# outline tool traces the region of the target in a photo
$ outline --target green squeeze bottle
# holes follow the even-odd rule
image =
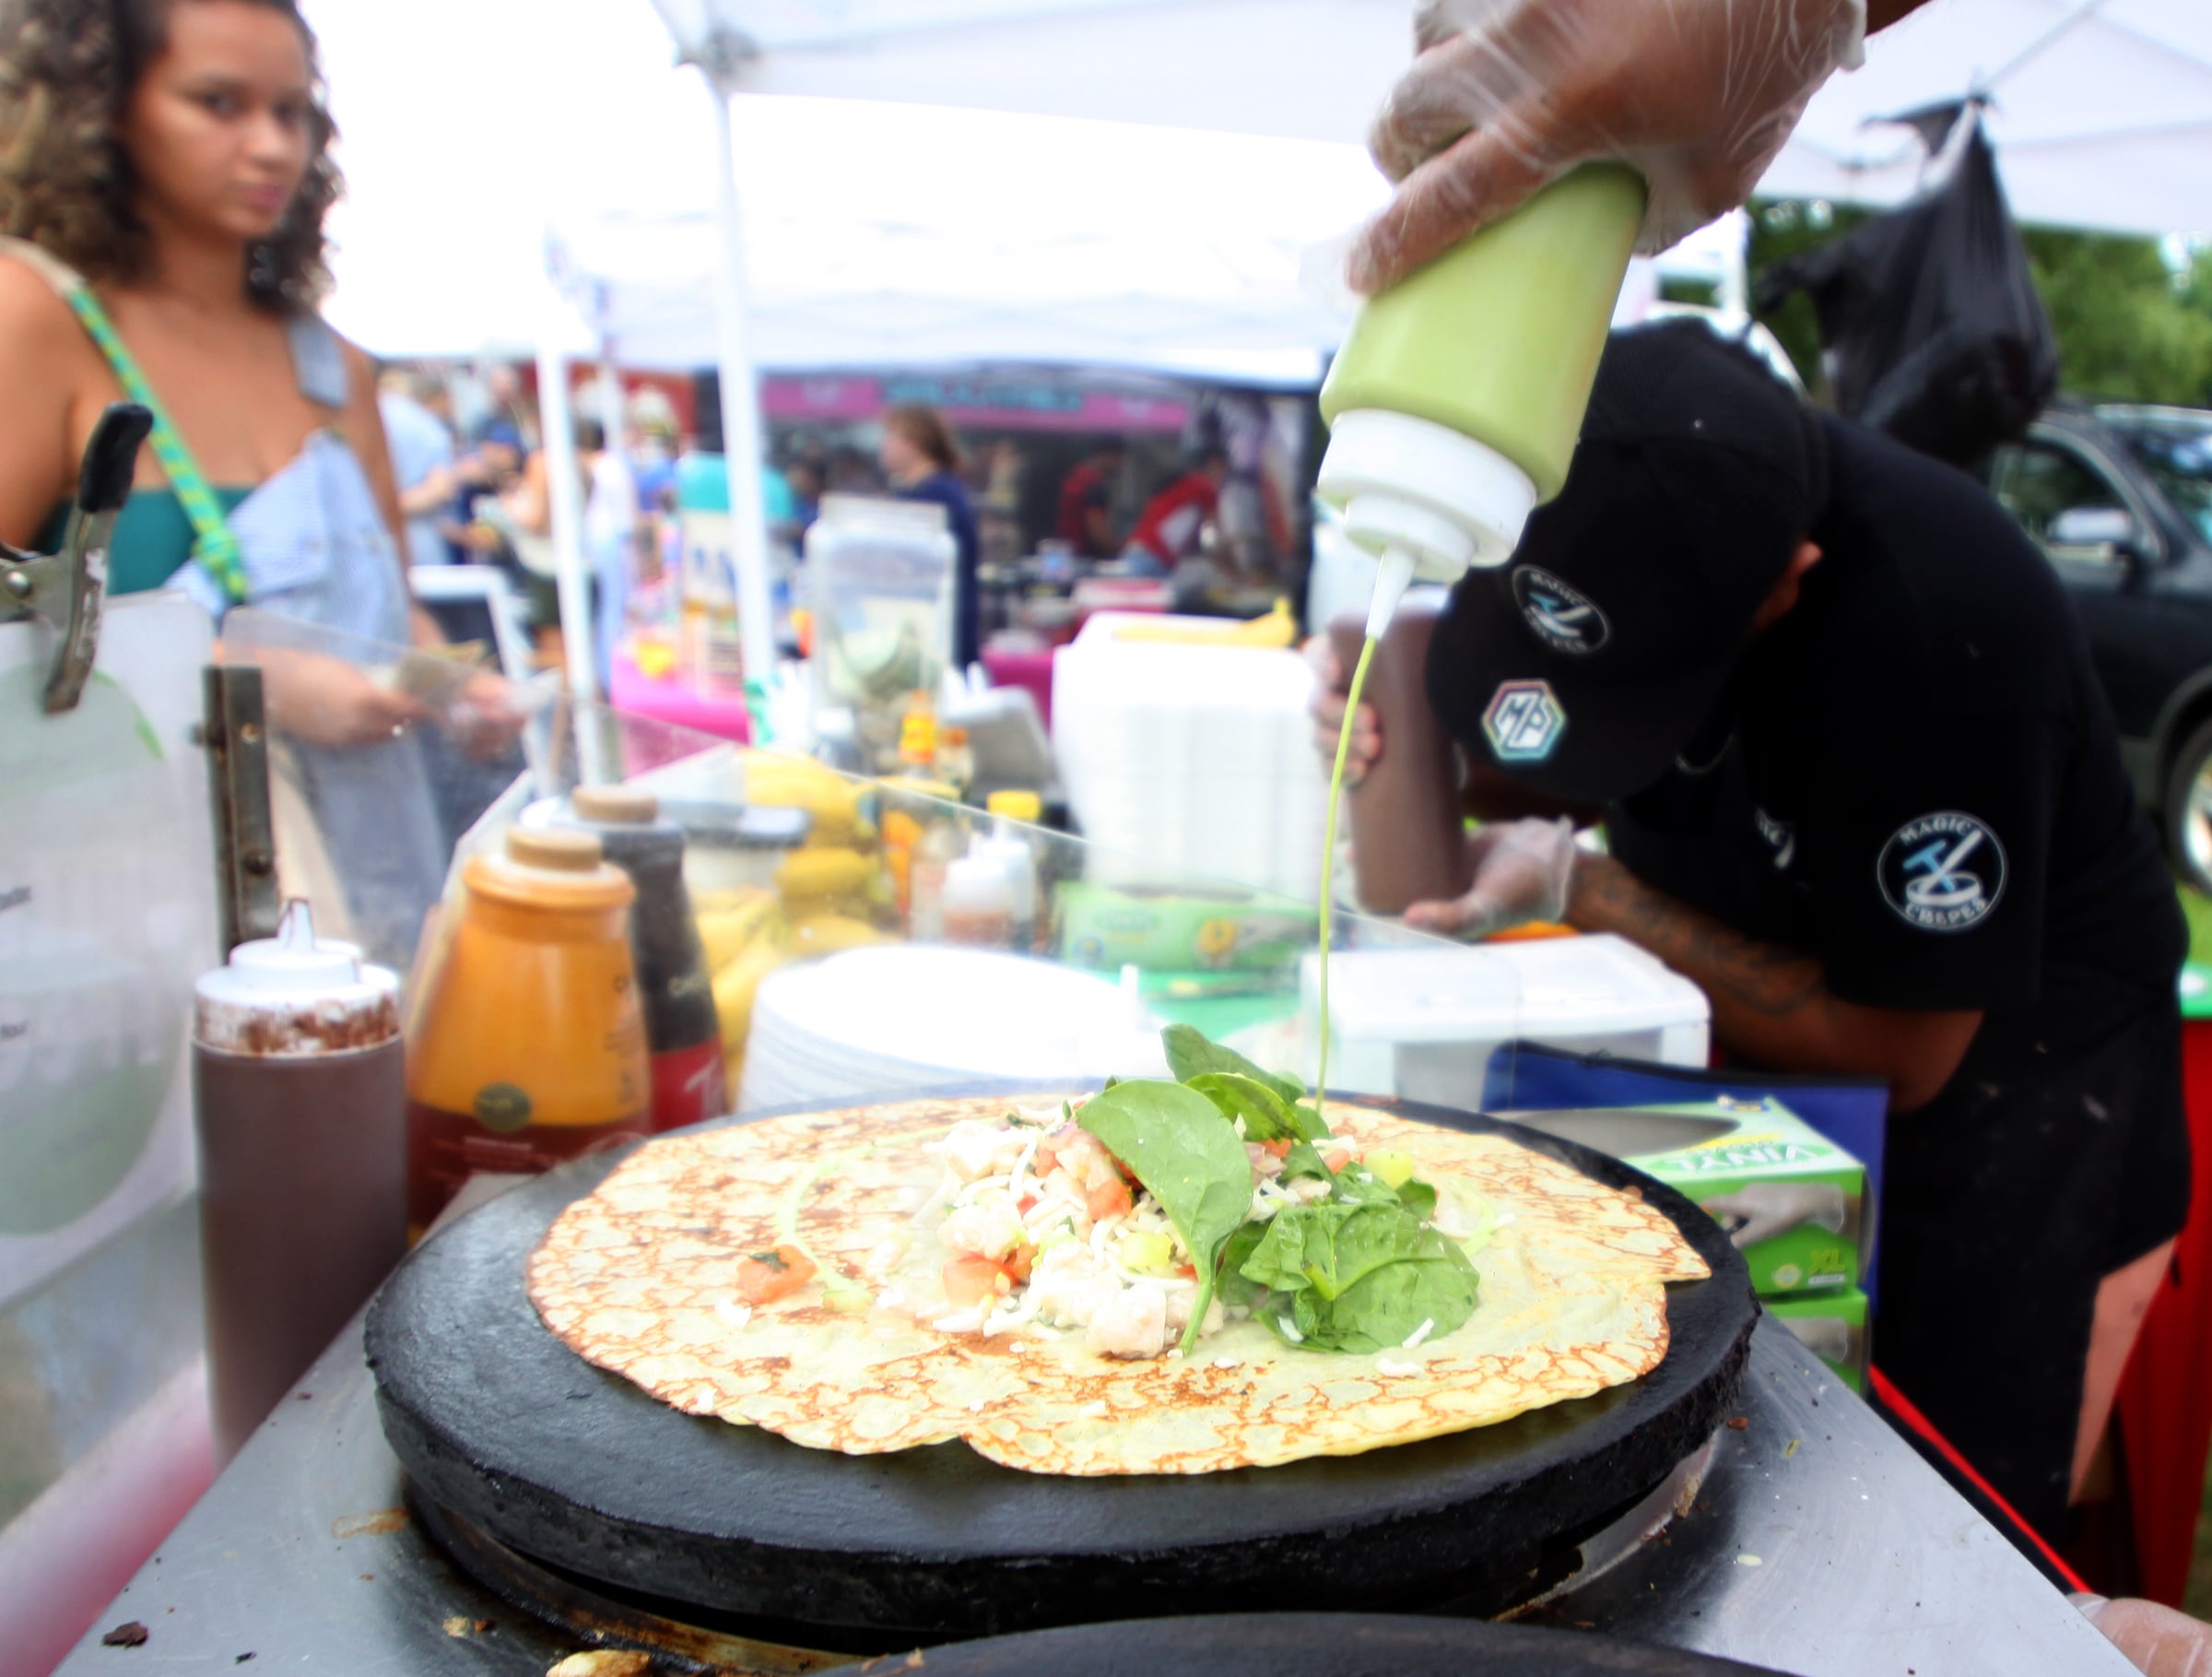
[[[1318,1100],[1325,1093],[1332,873],[1345,760],[1370,661],[1406,587],[1417,578],[1451,585],[1472,567],[1502,565],[1513,553],[1529,514],[1562,488],[1647,198],[1643,180],[1624,165],[1603,163],[1580,168],[1363,306],[1331,369],[1319,402],[1332,436],[1318,475],[1317,492],[1342,513],[1347,534],[1381,561],[1330,783],[1320,915]]]

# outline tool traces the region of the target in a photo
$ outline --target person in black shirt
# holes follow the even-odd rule
[[[1495,820],[1470,838],[1477,870],[1465,898],[1409,909],[1407,922],[1472,936],[1541,918],[1625,935],[1703,986],[1726,1054],[1770,1070],[1881,1076],[1893,1091],[1880,1238],[1879,1364],[2029,1521],[2056,1534],[2103,1429],[2134,1330],[2186,1211],[2188,1173],[2175,982],[2187,935],[2149,822],[2135,803],[2072,608],[2042,558],[1975,482],[1867,431],[1806,407],[1747,353],[1692,322],[1617,334],[1608,346],[1565,490],[1533,516],[1511,562],[1462,580],[1431,643],[1428,692],[1470,759],[1469,807]],[[1611,856],[1576,846],[1571,821],[1531,809],[1604,815]],[[1366,713],[1356,728],[1355,768],[1386,747]],[[1344,703],[1324,695],[1315,711],[1326,733]]]

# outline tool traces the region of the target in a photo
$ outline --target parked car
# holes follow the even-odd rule
[[[2116,718],[2128,769],[2142,800],[2159,819],[2171,862],[2196,888],[2212,892],[2212,411],[2123,406],[2060,406],[2037,419],[2026,440],[1997,450],[1986,466],[1988,487],[2041,547],[2080,608],[2098,672]]]

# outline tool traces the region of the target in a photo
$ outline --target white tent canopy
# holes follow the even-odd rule
[[[745,12],[763,50],[744,78],[754,89],[1181,124],[1153,136],[1077,122],[1022,133],[982,117],[845,104],[811,116],[798,101],[738,100],[738,167],[751,218],[758,334],[766,364],[829,363],[839,342],[943,343],[947,355],[1028,354],[1051,320],[1078,327],[1106,360],[1134,359],[1127,265],[1138,250],[1174,254],[1153,318],[1160,365],[1184,364],[1195,341],[1233,358],[1280,352],[1262,321],[1286,310],[1281,254],[1342,227],[1382,193],[1355,144],[1407,48],[1401,0],[763,0]],[[645,0],[381,0],[375,6],[307,0],[324,48],[353,194],[339,214],[338,324],[384,352],[524,353],[552,310],[542,278],[546,228],[563,229],[575,268],[602,267],[619,283],[647,278],[642,251],[607,247],[623,228],[680,254],[683,221],[710,206],[711,115]],[[1996,78],[1989,123],[2015,207],[2025,219],[2142,231],[2212,232],[2212,6],[2200,0],[1936,0],[1870,44],[1867,66],[1825,89],[1765,183],[1771,191],[1887,203],[1911,190],[1919,157],[1907,134],[1861,124]],[[640,349],[665,360],[683,300],[638,289]],[[964,239],[978,256],[965,305],[919,278],[952,259]],[[1267,148],[1252,135],[1320,142]],[[888,295],[871,309],[853,301],[872,285]],[[892,306],[909,272],[921,296]]]

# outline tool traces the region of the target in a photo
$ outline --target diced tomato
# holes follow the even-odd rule
[[[1176,1267],[1176,1274],[1183,1279],[1195,1280],[1197,1272],[1194,1264],[1186,1262]]]
[[[1018,1211],[1025,1219],[1040,1201],[1040,1196],[1033,1194],[1025,1194],[1018,1203]]]
[[[960,1255],[947,1259],[943,1267],[942,1277],[948,1300],[955,1309],[965,1308],[1010,1291],[1011,1281],[1000,1265],[992,1259],[973,1255]]]
[[[1035,1151],[1035,1173],[1041,1179],[1060,1166],[1059,1150],[1081,1132],[1074,1125],[1065,1125],[1040,1140]]]
[[[1268,1155],[1278,1160],[1287,1158],[1292,1144],[1288,1138],[1260,1143],[1261,1150]]]
[[[1359,1156],[1347,1144],[1323,1151],[1323,1163],[1333,1172],[1340,1172]]]
[[[751,1305],[764,1305],[797,1291],[817,1274],[817,1266],[801,1249],[785,1244],[770,1252],[749,1255],[738,1267],[735,1284],[740,1295]]]
[[[1093,1184],[1087,1191],[1086,1199],[1087,1211],[1095,1222],[1128,1213],[1133,1209],[1134,1199],[1128,1183],[1117,1175],[1101,1182]]]
[[[1002,1269],[1013,1284],[1024,1284],[1030,1280],[1036,1250],[1032,1246],[1025,1244],[1016,1246],[1002,1261]]]

